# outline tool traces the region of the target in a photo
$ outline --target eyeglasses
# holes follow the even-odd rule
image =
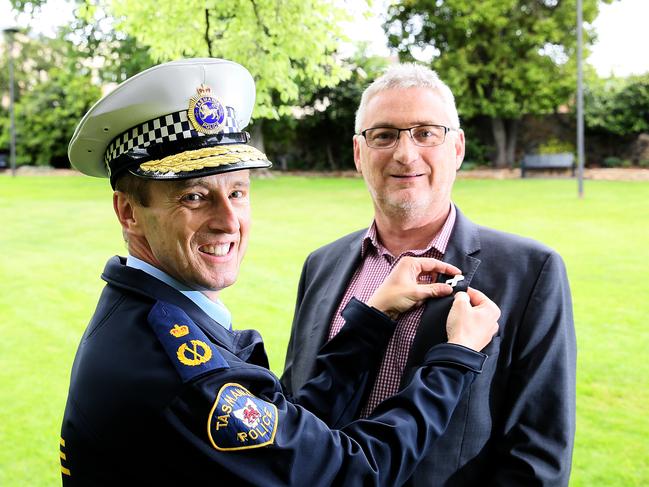
[[[370,148],[383,149],[387,149],[395,147],[398,143],[401,132],[405,131],[409,133],[411,139],[415,145],[425,147],[433,147],[444,143],[446,134],[450,131],[455,131],[455,129],[440,125],[419,125],[407,128],[381,127],[370,128],[362,131],[360,134],[365,138],[367,144]]]

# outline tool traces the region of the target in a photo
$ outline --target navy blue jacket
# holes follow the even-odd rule
[[[479,289],[497,304],[501,311],[498,334],[483,351],[490,356],[485,369],[462,398],[444,434],[436,441],[407,484],[414,487],[492,486],[559,487],[568,485],[575,428],[575,389],[576,347],[570,290],[563,261],[555,251],[535,241],[476,225],[458,210],[456,220],[443,260],[460,268],[466,278],[461,284]],[[334,314],[353,274],[360,264],[361,243],[366,229],[346,236],[313,252],[304,262],[284,374],[281,379],[287,391],[298,390],[314,376],[316,355],[325,341]],[[452,302],[451,296],[427,301],[408,359],[400,387],[406,387],[430,348],[446,340],[445,322]]]
[[[431,348],[404,391],[380,405],[370,419],[344,424],[358,407],[359,393],[374,372],[395,325],[383,314],[356,301],[345,310],[346,330],[322,348],[316,361],[314,378],[289,399],[270,370],[260,335],[252,330],[230,332],[212,320],[182,294],[142,271],[126,267],[121,257],[110,259],[102,276],[107,282],[93,317],[81,341],[71,373],[71,382],[62,428],[62,477],[64,485],[191,485],[197,481],[233,485],[302,485],[311,487],[334,485],[399,485],[406,480],[431,444],[443,431],[461,395],[482,368],[486,356],[456,345],[444,344]]]

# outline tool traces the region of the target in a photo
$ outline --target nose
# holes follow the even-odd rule
[[[240,227],[238,215],[231,201],[227,196],[224,195],[217,198],[212,206],[208,226],[211,231],[220,233],[233,234],[238,233]]]
[[[419,156],[419,148],[414,143],[408,131],[402,131],[399,136],[399,139],[397,145],[394,150],[393,156],[396,161],[405,164],[413,163]]]

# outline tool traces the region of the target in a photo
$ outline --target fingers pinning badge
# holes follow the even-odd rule
[[[445,284],[447,284],[454,288],[462,281],[464,281],[465,277],[463,275],[459,274],[452,277],[452,278],[445,281]]]

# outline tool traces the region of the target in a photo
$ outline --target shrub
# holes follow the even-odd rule
[[[466,140],[465,155],[464,162],[461,169],[470,170],[478,166],[487,166],[491,165],[491,161],[489,155],[493,151],[493,147],[483,143],[478,138],[472,137],[468,137]]]
[[[538,146],[537,151],[538,154],[548,154],[571,153],[575,153],[574,143],[560,140],[556,138],[550,138]]]
[[[618,157],[612,156],[604,159],[603,162],[603,166],[607,168],[613,168],[620,167],[627,168],[632,166],[631,160],[622,159]]]
[[[461,171],[471,171],[477,168],[479,166],[474,162],[468,161],[464,161],[466,162],[463,162],[460,168]]]

